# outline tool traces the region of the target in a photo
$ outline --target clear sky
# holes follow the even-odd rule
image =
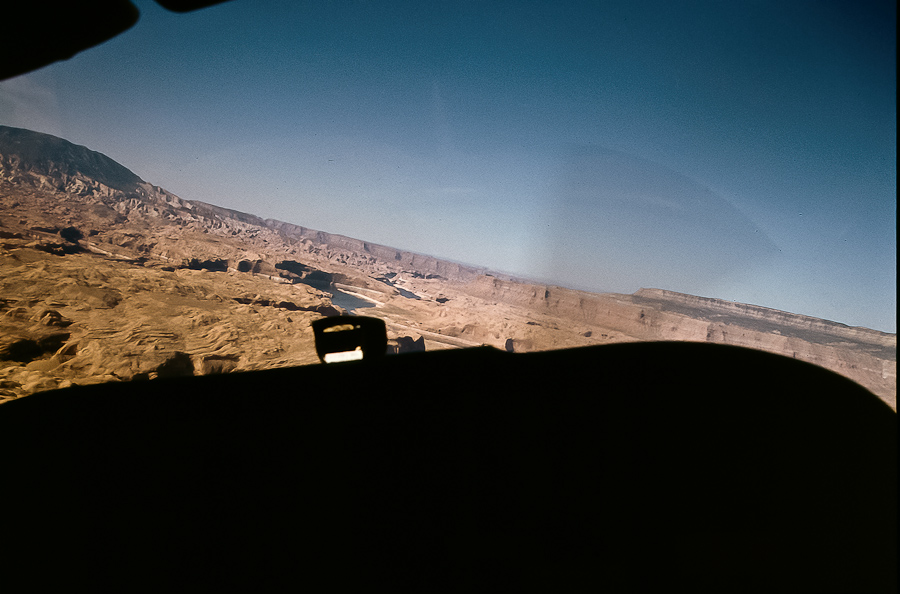
[[[0,123],[54,134],[109,155],[146,180],[181,196],[315,228],[576,288],[630,293],[644,286],[744,302],[896,332],[896,3],[850,1],[548,2],[258,2],[238,0],[188,14],[169,13],[152,2],[137,0],[141,20],[123,35],[61,63],[0,83]]]

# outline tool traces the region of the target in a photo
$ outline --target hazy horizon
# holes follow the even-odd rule
[[[890,2],[846,3],[663,4],[654,2],[445,4],[347,2],[325,6],[235,1],[181,16],[139,0],[141,20],[123,35],[61,63],[0,83],[0,124],[49,133],[107,155],[150,183],[188,199],[547,283],[600,292],[632,293],[645,286],[746,303],[896,333],[896,5]]]

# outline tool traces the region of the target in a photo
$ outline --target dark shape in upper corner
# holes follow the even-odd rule
[[[70,59],[78,53],[107,41],[132,27],[139,19],[139,10],[129,0],[94,0],[83,2],[30,2],[20,3],[14,12],[8,12],[3,34],[0,38],[0,53],[4,58],[0,63],[0,81],[21,75],[58,61]]]
[[[0,53],[4,58],[0,63],[0,81],[28,73],[58,61],[70,59],[77,54],[114,38],[138,23],[140,12],[129,0],[88,0],[76,2],[39,1],[19,3],[14,13],[9,13],[0,42]],[[185,13],[222,3],[228,0],[157,0],[157,4],[173,12]]]

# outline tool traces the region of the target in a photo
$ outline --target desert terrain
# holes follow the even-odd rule
[[[820,365],[860,383],[896,410],[896,335],[756,306],[647,288],[632,294],[598,294],[524,281],[486,270],[181,198],[147,182],[104,155],[48,135],[0,126],[0,402],[59,387],[111,381],[150,380],[168,375],[221,373],[318,363],[310,322],[321,317],[350,313],[379,317],[387,323],[390,353],[489,345],[515,353],[629,341],[666,340],[713,342],[761,349]],[[351,295],[369,306],[341,306]]]

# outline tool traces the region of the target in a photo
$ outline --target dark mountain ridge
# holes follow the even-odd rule
[[[0,158],[5,169],[25,171],[40,175],[60,177],[64,181],[69,177],[82,176],[92,179],[113,189],[125,192],[135,192],[143,180],[124,166],[103,154],[54,136],[23,129],[0,125]]]

